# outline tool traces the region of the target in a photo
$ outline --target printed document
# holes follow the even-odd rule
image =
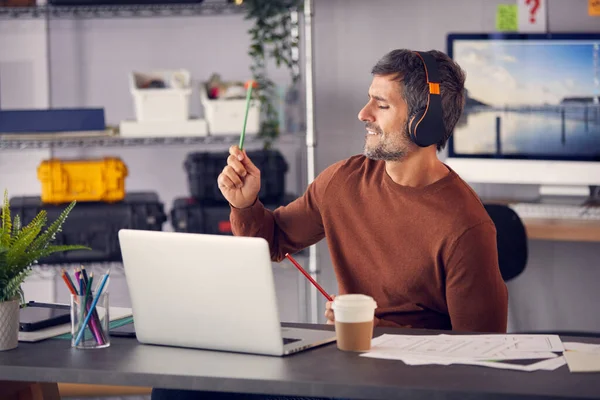
[[[564,347],[558,335],[408,335],[397,335],[385,334],[373,339],[371,350],[360,355],[364,357],[401,360],[409,365],[439,364],[443,365],[460,364],[467,364],[528,371],[544,369],[549,370],[555,369],[565,364],[564,358],[558,353],[564,352]]]

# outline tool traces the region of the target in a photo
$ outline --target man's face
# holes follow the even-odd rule
[[[392,80],[393,76],[374,76],[368,94],[370,99],[358,115],[359,120],[365,122],[367,132],[363,154],[370,159],[388,161],[399,161],[415,146],[410,139],[407,129],[408,107],[401,95],[401,88],[399,82]]]

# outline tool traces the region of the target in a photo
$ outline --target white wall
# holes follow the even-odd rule
[[[50,73],[51,101],[52,106],[104,106],[109,124],[133,117],[132,101],[127,86],[127,74],[133,69],[189,67],[195,79],[204,79],[217,70],[227,79],[245,79],[249,76],[247,51],[249,22],[238,16],[167,18],[157,19],[53,20],[50,27],[51,69]],[[445,49],[445,37],[448,32],[486,32],[495,29],[495,6],[510,0],[315,0],[316,126],[318,132],[317,172],[339,159],[362,152],[364,129],[356,117],[365,100],[372,66],[384,53],[394,48]],[[600,299],[594,283],[600,281],[599,245],[579,243],[531,242],[531,258],[525,273],[509,284],[512,329],[592,329],[600,331],[600,316],[594,306]],[[40,60],[45,60],[45,28],[41,21],[4,21],[0,22],[0,101],[2,106],[43,106],[48,84],[37,80],[45,74]],[[173,198],[188,193],[181,162],[190,147],[160,148],[63,150],[54,152],[59,157],[121,155],[132,170],[126,186],[131,190],[157,190],[168,209]],[[47,152],[0,152],[0,179],[13,195],[39,193],[39,184],[35,176],[35,167]],[[600,29],[600,19],[587,16],[587,0],[550,0],[549,5],[549,28],[553,31],[590,31]],[[286,320],[302,319],[297,305],[298,286],[294,270],[287,270],[285,279],[278,279],[278,289]],[[303,156],[301,147],[291,141],[281,146],[293,169],[288,175],[288,190],[303,189]],[[328,291],[335,293],[337,288],[326,247],[323,243],[320,248],[321,281]],[[529,187],[477,185],[478,193],[510,195],[535,190]],[[27,285],[27,296],[44,297],[54,295],[54,289],[33,279]],[[273,71],[276,81],[286,83],[287,71]],[[27,66],[16,68],[13,61],[26,59]],[[201,114],[197,99],[193,99],[192,108]],[[165,160],[168,167],[157,167],[157,159]]]
[[[46,43],[46,22],[41,20],[14,19],[16,20],[1,20],[0,28],[0,108],[47,107],[48,103],[48,87],[49,83],[48,76],[47,59],[48,55]]]
[[[42,20],[0,20],[0,108],[6,109],[10,108],[47,107],[49,98],[46,41],[46,23]],[[39,162],[49,156],[49,150],[36,150],[25,153],[18,151],[0,151],[0,178],[2,194],[5,188],[9,190],[9,195],[32,195],[39,194],[40,190],[36,175],[36,169]],[[51,274],[43,270],[31,278],[24,288],[30,292],[34,292],[43,299],[52,298],[54,289],[53,285],[49,285],[47,281]]]
[[[0,109],[13,109],[33,107],[47,107],[49,98],[46,41],[46,23],[42,20],[1,20],[0,25]],[[39,193],[39,186],[36,181],[36,168],[40,160],[48,156],[49,152],[45,150],[31,151],[24,157],[24,153],[17,151],[6,151],[0,152],[0,180],[2,184],[2,189],[16,190],[20,193],[29,194]]]

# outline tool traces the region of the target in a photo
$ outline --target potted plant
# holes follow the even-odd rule
[[[47,215],[45,210],[40,211],[32,221],[25,226],[21,226],[21,220],[17,214],[12,221],[8,193],[5,191],[2,209],[0,235],[0,351],[12,349],[18,347],[19,315],[20,304],[24,303],[24,294],[21,286],[31,271],[33,265],[37,264],[39,260],[55,252],[84,249],[89,249],[88,247],[75,245],[67,245],[61,246],[51,245],[73,207],[75,206],[75,202],[70,203],[54,222],[42,232],[47,222]]]
[[[253,78],[258,83],[258,97],[260,101],[262,119],[259,134],[264,140],[264,149],[267,150],[271,148],[273,141],[280,135],[279,117],[274,103],[277,96],[276,86],[267,73],[267,64],[269,60],[273,60],[277,68],[285,65],[290,71],[293,86],[299,81],[300,75],[298,62],[299,56],[298,30],[299,31],[297,14],[302,8],[303,0],[243,0],[235,3],[242,3],[246,8],[246,14],[245,19],[254,21],[254,25],[248,32],[251,38],[250,48],[248,53],[252,60],[251,70]]]

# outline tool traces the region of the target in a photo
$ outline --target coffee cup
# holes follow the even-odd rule
[[[374,313],[377,305],[373,298],[369,296],[361,294],[345,294],[336,296],[332,305],[334,313],[337,342],[338,349],[345,351],[363,352],[370,350],[373,331]]]

